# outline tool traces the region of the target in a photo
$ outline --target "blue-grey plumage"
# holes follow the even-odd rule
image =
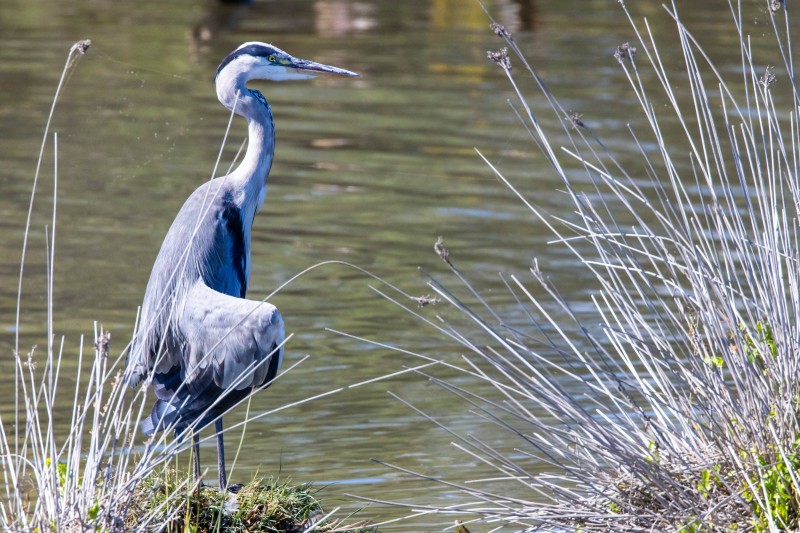
[[[248,146],[241,164],[230,174],[209,181],[197,188],[184,203],[168,232],[153,266],[146,290],[136,334],[128,355],[127,380],[132,387],[150,378],[157,398],[151,413],[141,424],[145,435],[171,427],[177,434],[190,427],[195,437],[195,473],[200,475],[196,432],[212,421],[216,422],[220,487],[226,486],[222,437],[221,415],[255,391],[268,385],[275,377],[283,357],[284,327],[280,312],[270,303],[245,300],[250,269],[250,239],[254,217],[263,204],[274,151],[274,126],[271,108],[261,93],[245,86],[252,79],[282,80],[305,79],[322,72],[355,77],[353,72],[296,58],[271,45],[255,42],[242,44],[224,59],[217,70],[214,81],[219,102],[248,121]]]

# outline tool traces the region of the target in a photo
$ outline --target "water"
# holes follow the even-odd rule
[[[255,221],[250,297],[260,298],[303,269],[324,260],[346,261],[367,269],[416,295],[429,293],[418,267],[445,278],[445,267],[431,250],[436,237],[443,234],[455,260],[496,304],[508,303],[496,273],[525,273],[533,257],[559,281],[566,298],[584,308],[593,285],[562,249],[547,245],[548,233],[499,182],[475,153],[477,147],[543,209],[568,214],[568,199],[507,106],[512,93],[503,73],[484,56],[500,46],[478,4],[469,0],[255,2],[249,6],[223,6],[211,1],[113,3],[77,1],[5,0],[0,8],[0,159],[2,167],[0,286],[0,366],[8,376],[14,345],[14,319],[20,247],[38,148],[52,97],[69,45],[86,37],[94,43],[69,80],[51,129],[58,132],[58,207],[54,330],[65,338],[65,357],[74,362],[82,334],[90,334],[95,319],[113,332],[113,350],[121,351],[130,335],[153,260],[175,213],[189,193],[211,173],[229,114],[216,101],[210,79],[220,59],[244,40],[269,41],[295,55],[361,72],[362,79],[325,79],[281,84],[256,84],[274,107],[278,144],[265,208]],[[374,458],[458,482],[480,471],[474,460],[453,451],[451,437],[387,394],[388,390],[430,409],[458,429],[488,436],[493,429],[475,425],[465,408],[419,376],[407,374],[293,407],[250,424],[232,479],[244,482],[257,473],[320,483],[329,507],[357,508],[346,493],[421,503],[459,502],[459,493],[400,474],[369,459]],[[308,273],[270,300],[282,310],[291,339],[285,366],[308,354],[311,358],[253,401],[251,410],[256,413],[421,363],[416,358],[333,334],[329,328],[453,361],[462,351],[370,290],[374,281],[344,266],[326,266]],[[615,2],[493,0],[487,6],[510,29],[567,109],[581,112],[613,149],[625,148],[624,124],[642,120],[612,53],[617,44],[634,38]],[[51,221],[53,158],[49,142],[35,205],[23,293],[21,349],[45,345],[44,227]],[[708,1],[683,9],[684,20],[697,34],[710,35],[708,51],[730,71],[737,69],[738,51],[728,24],[725,1]],[[658,1],[636,7],[668,47],[674,32]],[[242,119],[235,122],[221,162],[226,169],[246,132]],[[440,529],[452,520],[435,516],[397,529]],[[396,509],[372,506],[361,513],[366,518],[385,519],[404,514]],[[58,409],[67,425],[71,405],[66,397]],[[0,382],[4,397],[13,398],[13,383]],[[445,309],[428,307],[419,311],[429,319]],[[665,60],[679,70],[678,51]],[[229,461],[238,440],[229,436]],[[214,447],[202,451],[210,467]],[[227,422],[242,419],[242,409]]]

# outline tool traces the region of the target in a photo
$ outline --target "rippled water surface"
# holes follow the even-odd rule
[[[47,112],[70,44],[85,37],[94,44],[71,75],[51,126],[58,134],[58,199],[55,276],[55,331],[64,337],[64,359],[74,366],[82,334],[91,335],[95,319],[112,332],[112,350],[119,354],[129,338],[153,260],[173,217],[188,194],[211,174],[229,116],[216,100],[210,79],[220,59],[244,40],[264,40],[296,55],[360,72],[361,79],[328,78],[279,84],[256,83],[274,107],[278,144],[267,200],[254,228],[250,297],[261,298],[301,270],[326,260],[353,262],[416,295],[429,293],[420,269],[447,280],[445,268],[431,249],[438,235],[444,236],[454,259],[493,304],[509,305],[497,272],[524,275],[534,257],[561,285],[578,310],[588,305],[592,285],[564,249],[547,245],[548,232],[497,180],[475,152],[476,147],[543,209],[569,216],[568,199],[509,108],[510,86],[500,70],[486,59],[486,50],[500,47],[478,3],[472,0],[356,1],[338,0],[258,1],[240,7],[199,0],[118,2],[73,0],[4,0],[0,8],[0,322],[0,369],[11,376],[18,269],[25,217]],[[454,503],[463,497],[455,491],[405,476],[370,460],[374,458],[458,482],[485,474],[471,457],[454,452],[447,434],[386,393],[411,400],[457,429],[489,438],[493,429],[475,424],[467,409],[419,375],[405,374],[292,407],[249,424],[232,479],[243,482],[257,472],[322,484],[328,507],[358,508],[345,494],[427,503]],[[251,412],[264,411],[421,363],[419,359],[335,334],[331,329],[452,361],[462,350],[370,289],[378,283],[353,269],[330,264],[305,274],[270,300],[281,309],[292,338],[284,365],[310,358],[252,401]],[[510,29],[566,108],[582,113],[612,149],[626,149],[625,125],[642,121],[612,53],[617,44],[634,38],[615,1],[489,0],[486,7]],[[21,350],[45,345],[45,226],[52,222],[53,142],[48,144],[32,220],[20,330]],[[736,71],[739,60],[724,1],[687,2],[683,17],[726,71]],[[673,46],[674,32],[658,1],[636,3],[637,16],[646,16],[666,47]],[[226,169],[246,133],[243,120],[236,119],[221,160]],[[397,530],[440,529],[450,517],[430,517]],[[404,513],[398,509],[372,506],[362,516],[384,520]],[[66,393],[57,409],[66,427],[72,406]],[[539,110],[544,107],[528,78],[521,79]],[[449,311],[441,306],[419,310],[427,319]],[[0,381],[4,397],[13,397],[13,382]],[[680,69],[678,50],[664,62]],[[215,449],[207,446],[203,457],[210,468]],[[7,401],[0,408],[6,417],[14,407]],[[225,421],[241,420],[244,408]],[[229,461],[238,439],[229,440]]]

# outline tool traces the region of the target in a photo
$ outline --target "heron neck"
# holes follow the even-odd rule
[[[258,205],[253,207],[258,210],[266,192],[267,179],[270,171],[274,153],[274,124],[271,109],[268,103],[261,93],[247,88],[242,80],[227,87],[228,90],[219,91],[218,95],[222,104],[247,120],[248,124],[248,143],[245,155],[241,163],[229,177],[234,180],[236,185],[244,190],[246,198],[258,198]]]
[[[269,104],[264,99],[262,104],[257,101],[256,111],[244,117],[248,120],[248,146],[243,160],[239,168],[245,171],[248,181],[253,181],[253,185],[259,187],[266,187],[268,177],[271,167],[274,154],[275,137],[274,130],[274,122]]]

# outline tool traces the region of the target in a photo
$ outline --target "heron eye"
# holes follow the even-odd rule
[[[271,55],[268,57],[268,61],[271,62],[276,62],[276,57],[275,55]]]

